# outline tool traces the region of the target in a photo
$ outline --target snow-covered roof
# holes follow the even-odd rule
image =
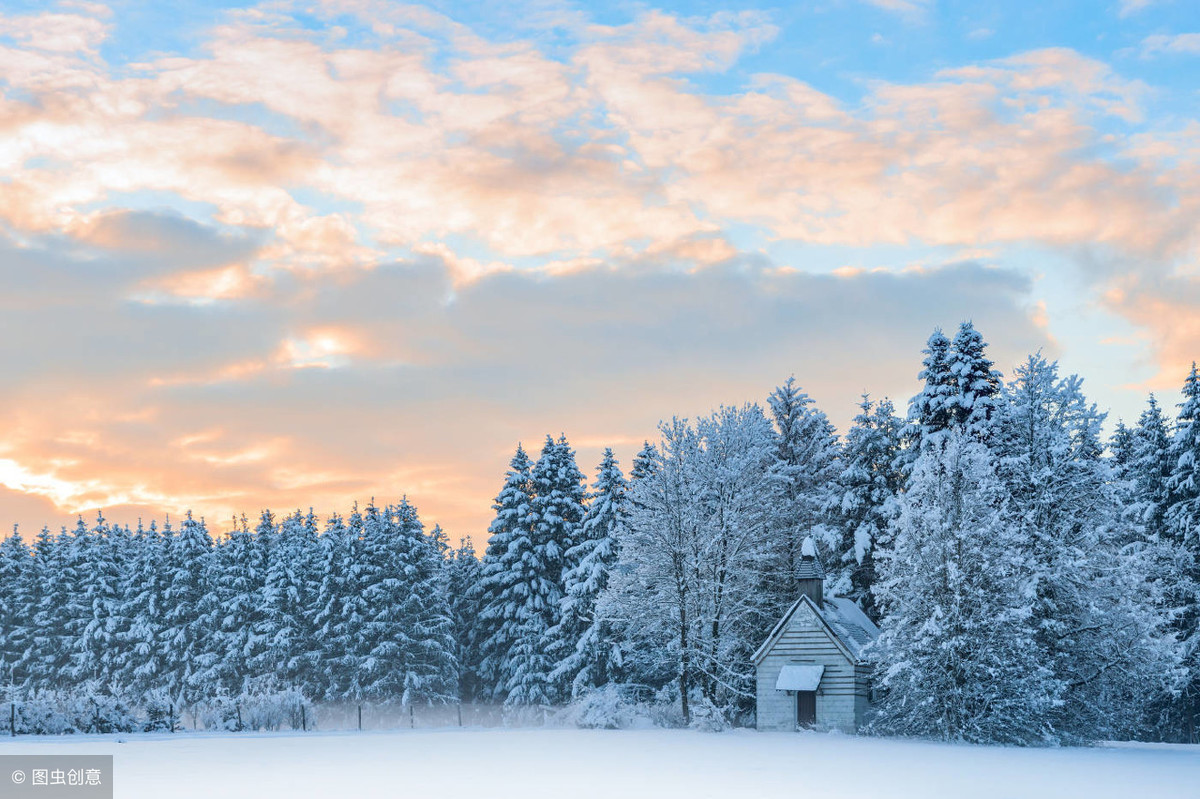
[[[879,635],[879,629],[851,600],[839,597],[828,597],[819,609],[808,595],[802,595],[788,610],[753,656],[751,661],[757,664],[775,644],[786,629],[788,623],[801,603],[807,603],[831,634],[834,640],[852,661],[862,661],[862,649]]]
[[[825,667],[818,664],[800,664],[798,665],[784,665],[781,670],[775,686],[777,690],[796,691],[816,691]]]
[[[821,610],[824,619],[854,654],[856,659],[861,659],[861,649],[879,636],[879,629],[852,600],[839,597],[830,597],[824,602],[824,606]]]

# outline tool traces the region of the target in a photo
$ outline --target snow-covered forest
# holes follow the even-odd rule
[[[877,702],[870,732],[970,741],[1026,744],[1111,739],[1195,740],[1200,711],[1196,589],[1200,571],[1200,377],[1192,367],[1177,415],[1150,399],[1136,425],[1117,424],[1107,441],[1079,378],[1034,354],[1005,377],[993,368],[980,333],[964,323],[952,340],[935,331],[924,352],[922,388],[902,419],[890,401],[865,397],[844,437],[792,379],[773,390],[763,406],[723,407],[702,418],[668,420],[623,473],[610,449],[587,481],[565,436],[547,437],[536,459],[518,445],[497,497],[485,551],[478,557],[469,538],[455,549],[440,529],[426,530],[411,503],[354,507],[347,516],[265,512],[215,537],[199,517],[129,528],[98,519],[26,541],[15,533],[0,544],[0,658],[18,732],[171,730],[186,716],[205,727],[230,730],[311,724],[323,703],[384,707],[494,703],[516,712],[567,705],[578,724],[606,727],[641,712],[661,722],[717,729],[753,721],[753,653],[796,595],[801,541],[815,538],[827,575],[826,592],[854,599],[883,631],[873,650]]]

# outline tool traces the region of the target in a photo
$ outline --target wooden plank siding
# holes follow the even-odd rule
[[[823,665],[825,669],[817,691],[817,728],[855,732],[862,722],[869,698],[865,667],[856,664],[835,641],[824,622],[818,618],[809,603],[801,602],[792,614],[784,629],[772,646],[762,655],[756,669],[757,685],[757,725],[759,730],[793,730],[796,725],[796,699],[794,693],[775,689],[775,685],[782,667],[787,664],[806,663]]]

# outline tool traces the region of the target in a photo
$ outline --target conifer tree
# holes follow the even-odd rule
[[[32,588],[34,564],[30,550],[14,526],[13,533],[0,542],[0,682],[6,682],[14,676],[17,664],[23,660],[33,634],[33,616],[36,606]]]
[[[625,523],[627,514],[625,496],[627,485],[611,448],[606,448],[599,466],[578,542],[567,554],[567,561],[575,564],[564,573],[564,592],[559,623],[548,631],[547,652],[557,660],[549,679],[559,687],[561,695],[574,697],[587,690],[622,680],[622,658],[610,624],[596,615],[596,601],[608,587],[609,572],[619,556],[618,527]]]
[[[835,532],[826,524],[829,518],[828,509],[839,494],[839,448],[834,428],[823,412],[816,408],[813,400],[791,378],[773,391],[768,400],[777,434],[775,474],[779,481],[780,500],[774,509],[772,540],[775,544],[770,575],[763,588],[773,597],[771,616],[781,614],[800,594],[795,574],[800,562],[800,548],[804,538],[813,537],[827,555],[834,546]],[[826,556],[825,562],[835,562]]]
[[[164,563],[166,577],[162,596],[163,608],[160,649],[167,689],[177,712],[193,704],[205,695],[207,687],[198,677],[200,655],[212,651],[203,611],[210,573],[208,562],[211,555],[212,540],[202,519],[198,520],[188,511],[176,534],[167,539]]]
[[[544,619],[546,586],[543,565],[536,561],[533,529],[531,463],[523,448],[518,445],[503,486],[493,506],[496,516],[489,528],[489,540],[482,563],[480,590],[481,674],[486,692],[494,699],[503,700],[507,698],[512,675],[513,649],[524,633],[523,628],[530,618]]]
[[[1064,689],[1053,723],[1062,735],[1072,738],[1132,734],[1142,722],[1142,709],[1170,689],[1169,680],[1174,664],[1160,588],[1146,580],[1156,563],[1171,555],[1135,541],[1137,532],[1126,523],[1110,461],[1100,456],[1099,431],[1103,417],[1084,396],[1077,376],[1058,378],[1056,365],[1035,354],[1016,369],[992,442],[999,454],[998,471],[1012,498],[1006,522],[1021,531],[1027,546],[1033,634],[1044,661]]]
[[[462,702],[473,702],[482,698],[482,687],[480,677],[480,655],[479,624],[480,602],[479,582],[482,572],[482,564],[477,556],[471,539],[468,535],[462,541],[459,547],[452,551],[445,567],[445,594],[448,599],[453,628],[455,659],[459,666],[458,698]]]
[[[77,604],[78,564],[77,551],[67,530],[64,526],[55,537],[44,527],[35,544],[38,578],[42,586],[34,619],[34,643],[25,671],[29,678],[45,687],[68,688],[70,681],[70,671],[73,640],[81,613]]]
[[[901,498],[892,547],[881,555],[875,595],[882,612],[881,635],[872,649],[885,693],[873,726],[882,732],[972,742],[1030,744],[1052,739],[1051,714],[1061,690],[1031,638],[1031,609],[1023,577],[1030,567],[1020,529],[1006,523],[1007,493],[993,472],[989,451],[964,433],[953,431],[924,446]]]
[[[1166,485],[1169,496],[1164,521],[1165,535],[1181,550],[1181,561],[1169,593],[1183,609],[1174,626],[1187,654],[1188,681],[1176,706],[1181,725],[1188,739],[1195,741],[1200,727],[1200,593],[1200,375],[1194,362],[1183,386],[1183,401],[1180,405],[1169,451],[1171,469]]]
[[[72,649],[70,672],[76,682],[107,677],[115,670],[113,660],[117,653],[117,635],[122,628],[120,600],[122,559],[125,553],[121,551],[120,534],[110,529],[102,514],[98,514],[95,526],[86,530],[81,517],[73,541],[78,565],[77,600],[80,612],[71,631]]]
[[[352,688],[358,668],[355,648],[366,613],[357,584],[357,551],[360,543],[340,515],[335,513],[328,521],[320,538],[322,562],[321,581],[316,594],[313,621],[319,652],[315,696],[328,700],[357,699]]]
[[[1146,408],[1139,417],[1137,425],[1129,434],[1128,445],[1122,446],[1118,432],[1114,436],[1113,451],[1122,450],[1124,457],[1115,457],[1121,475],[1129,482],[1123,495],[1128,515],[1141,527],[1147,539],[1158,542],[1168,535],[1166,516],[1171,499],[1171,493],[1168,487],[1172,471],[1171,440],[1167,422],[1155,397],[1150,395]]]
[[[833,585],[833,592],[854,600],[873,621],[879,618],[872,591],[876,578],[875,561],[878,548],[887,544],[889,525],[894,516],[901,483],[901,474],[895,466],[902,442],[903,422],[895,416],[893,404],[886,399],[874,404],[865,393],[852,426],[847,434],[841,460],[842,470],[838,480],[843,490],[832,510],[840,530],[840,559],[846,570],[845,585]]]
[[[164,687],[167,679],[165,661],[161,645],[163,634],[163,615],[166,609],[164,598],[167,584],[166,557],[167,540],[154,521],[145,529],[140,520],[132,541],[131,555],[123,584],[122,597],[125,617],[129,619],[129,624],[123,635],[120,660],[117,666],[118,681],[134,690],[137,695],[144,695],[155,689]]]

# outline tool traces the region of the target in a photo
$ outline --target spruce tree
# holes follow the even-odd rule
[[[609,572],[619,556],[618,527],[626,522],[626,482],[611,448],[606,448],[599,466],[578,542],[567,554],[567,561],[575,564],[564,573],[564,592],[559,623],[548,631],[547,651],[557,661],[550,678],[564,696],[577,696],[583,692],[622,679],[622,659],[610,622],[596,615],[596,601],[608,587]]]
[[[13,533],[0,542],[0,683],[7,683],[15,674],[16,665],[23,660],[33,635],[33,623],[36,606],[32,588],[34,565],[30,550],[14,527]]]
[[[486,696],[499,700],[506,699],[511,675],[512,649],[521,636],[521,627],[531,615],[541,616],[543,609],[536,605],[542,595],[531,590],[534,583],[541,584],[540,564],[534,563],[534,535],[532,529],[532,505],[531,462],[522,447],[518,445],[503,486],[492,506],[497,515],[489,527],[489,541],[483,559],[479,585],[480,615],[481,676]]]
[[[212,540],[202,520],[198,520],[188,511],[176,534],[167,539],[164,563],[166,577],[162,596],[163,606],[161,637],[159,647],[167,689],[176,712],[190,706],[208,694],[209,687],[200,678],[199,658],[203,653],[212,651],[203,611],[209,588],[209,560],[212,549]]]
[[[1007,492],[994,474],[989,451],[964,433],[953,431],[924,447],[900,500],[892,547],[881,555],[875,595],[882,613],[881,634],[872,651],[884,691],[873,727],[883,732],[979,743],[1032,744],[1052,739],[1051,715],[1061,690],[1031,637],[1031,606],[1025,582],[1030,565],[1021,529],[1006,522]]]
[[[1200,592],[1200,374],[1194,361],[1183,387],[1183,400],[1180,404],[1169,452],[1171,470],[1166,485],[1169,495],[1164,521],[1165,535],[1181,550],[1181,561],[1169,593],[1183,609],[1174,626],[1187,654],[1188,681],[1176,706],[1179,722],[1188,740],[1196,740],[1200,726]]]
[[[769,578],[764,585],[764,591],[772,595],[772,616],[780,616],[799,594],[798,583],[795,575],[800,563],[800,548],[804,539],[810,536],[817,540],[827,556],[834,543],[835,532],[827,525],[829,508],[839,493],[839,447],[833,426],[791,376],[784,384],[773,391],[768,400],[777,434],[775,473],[779,480],[780,500],[774,509],[772,540],[775,544]],[[834,562],[826,556],[825,562]]]
[[[479,627],[480,599],[479,584],[483,567],[474,548],[471,538],[467,536],[462,541],[459,547],[452,551],[446,564],[445,589],[453,624],[454,654],[459,667],[458,697],[461,702],[473,702],[482,698],[482,688],[480,678],[480,652]]]
[[[865,393],[856,416],[847,435],[841,458],[842,470],[838,480],[842,490],[832,510],[840,530],[840,560],[846,571],[845,584],[833,586],[834,592],[854,600],[872,620],[878,621],[879,616],[872,591],[876,578],[875,560],[878,548],[887,545],[889,525],[894,516],[902,477],[895,464],[902,442],[903,423],[894,413],[894,406],[886,399],[874,404]]]
[[[1021,532],[1027,544],[1032,633],[1044,661],[1064,689],[1053,723],[1063,736],[1074,739],[1135,735],[1143,722],[1143,709],[1168,690],[1173,657],[1160,588],[1147,579],[1170,554],[1140,540],[1135,528],[1126,521],[1110,460],[1101,456],[1099,432],[1103,417],[1084,396],[1077,376],[1057,377],[1057,365],[1033,355],[1016,370],[991,443],[999,454],[998,471],[1012,498],[1006,521]]]
[[[167,680],[165,657],[161,646],[167,582],[166,557],[167,539],[153,520],[146,529],[140,521],[132,540],[131,555],[123,583],[123,615],[130,621],[123,635],[120,661],[117,667],[118,680],[139,695],[145,695],[156,689],[165,688]]]

